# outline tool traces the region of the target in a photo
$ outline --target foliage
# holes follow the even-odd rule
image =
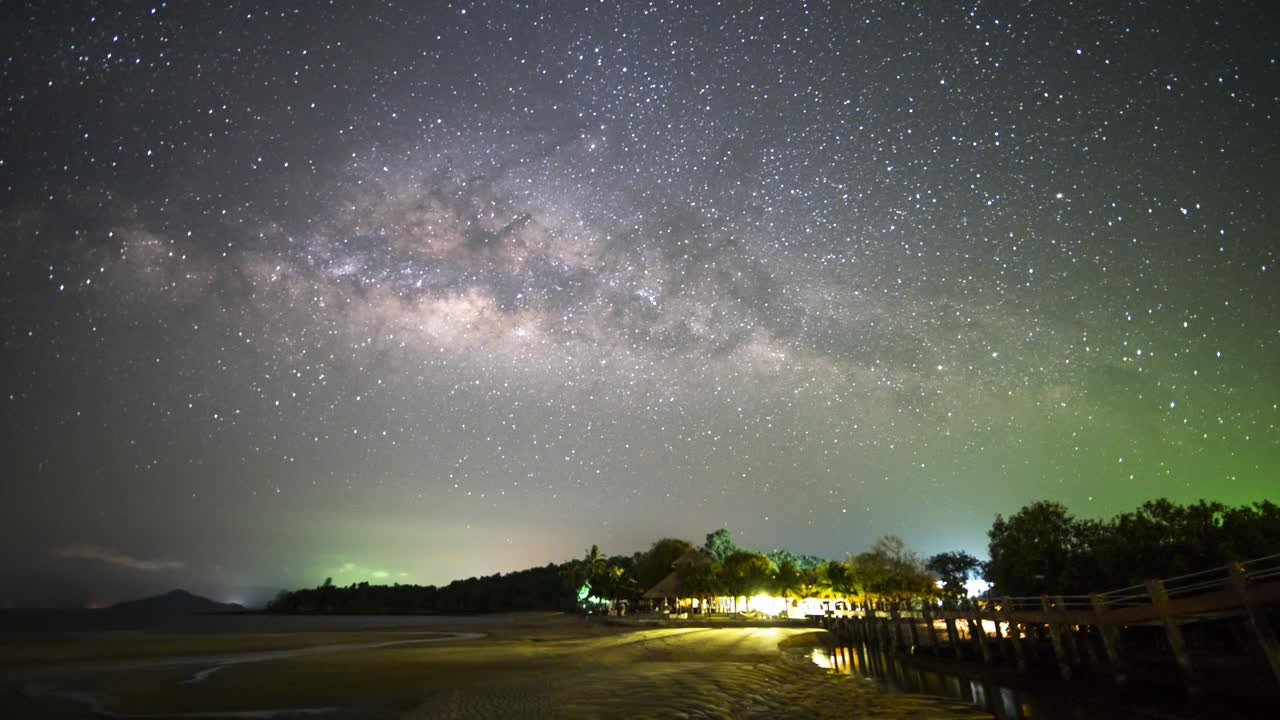
[[[454,581],[443,587],[410,585],[373,585],[363,582],[344,587],[334,586],[331,581],[316,588],[280,592],[268,606],[268,611],[291,613],[465,613],[540,610],[564,610],[572,607],[571,594],[566,591],[563,575],[569,564],[549,565],[510,573]]]
[[[944,585],[942,589],[946,596],[954,599],[963,598],[967,595],[966,582],[978,575],[982,567],[982,562],[967,552],[959,551],[939,553],[929,558],[925,565],[926,569],[934,574]]]
[[[635,576],[639,587],[647,590],[657,584],[673,570],[675,562],[693,549],[692,544],[685,540],[670,538],[663,538],[653,543],[649,551],[643,554],[637,563]]]
[[[738,550],[726,558],[723,565],[722,584],[726,592],[735,598],[742,596],[749,596],[767,590],[772,580],[772,566],[768,558],[761,554],[744,550]]]
[[[817,568],[813,568],[801,570],[799,572],[800,581],[799,586],[799,596],[804,597],[817,597],[821,594],[822,586],[820,580],[820,573],[821,565]]]
[[[1056,594],[1065,591],[1063,584],[1068,568],[1079,565],[1081,557],[1089,550],[1080,543],[1084,538],[1079,526],[1064,505],[1054,502],[1042,501],[1026,506],[1006,520],[998,514],[988,534],[990,559],[986,577],[1001,594],[1023,595]]]
[[[789,563],[799,570],[815,570],[827,562],[824,558],[812,555],[798,554],[785,549],[775,549],[764,553],[776,568],[780,568],[785,563]]]
[[[898,601],[923,595],[928,596],[936,593],[935,579],[926,569],[916,553],[909,550],[901,539],[892,535],[886,535],[878,540],[870,550],[851,558],[850,562],[853,578],[864,594],[892,601]]]
[[[721,580],[723,573],[723,566],[700,555],[687,562],[683,562],[677,565],[675,571],[686,593],[693,597],[708,598],[719,594],[723,590]]]
[[[618,562],[610,562],[601,574],[593,578],[593,587],[597,596],[615,603],[624,600],[632,601],[638,599],[640,594],[639,587],[635,576],[626,564]]]
[[[773,578],[773,592],[783,598],[800,596],[803,592],[805,583],[801,570],[789,559],[780,564]]]
[[[1280,507],[1269,501],[1233,508],[1204,500],[1183,506],[1161,498],[1105,521],[1076,519],[1059,503],[1037,502],[1023,508],[1007,519],[998,515],[989,533],[989,561],[986,575],[995,593],[1004,595],[1079,594],[1130,586],[1154,578],[1165,578],[1225,565],[1229,562],[1280,552]]]
[[[937,596],[936,578],[943,580],[945,596],[957,597],[982,564],[964,551],[938,553],[925,563],[896,536],[884,536],[867,551],[850,556],[847,562],[831,561],[811,567],[814,558],[777,550],[765,555],[736,546],[727,529],[708,534],[701,552],[691,553],[691,543],[670,537],[658,540],[645,552],[607,558],[595,544],[580,559],[517,572],[457,580],[443,587],[407,585],[380,586],[360,583],[338,588],[328,577],[319,587],[281,592],[267,605],[272,612],[376,613],[381,612],[465,613],[573,609],[577,591],[588,581],[594,596],[613,602],[636,600],[674,568],[687,595],[705,599],[724,594],[741,597],[768,591],[791,597],[824,592],[839,599],[859,595],[893,601]],[[1207,500],[1184,506],[1161,498],[1105,521],[1075,518],[1061,503],[1033,502],[1007,518],[997,516],[988,534],[990,559],[984,573],[996,595],[1078,594],[1136,585],[1147,579],[1175,576],[1280,552],[1280,508],[1270,500],[1235,508]]]
[[[723,564],[727,558],[742,549],[735,545],[728,530],[721,528],[707,535],[702,551],[712,562]]]
[[[819,576],[819,585],[836,598],[847,598],[856,594],[858,587],[851,567],[848,563],[832,560],[822,567]]]

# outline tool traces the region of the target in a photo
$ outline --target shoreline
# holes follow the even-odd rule
[[[811,627],[651,627],[566,617],[510,616],[483,628],[485,637],[396,646],[356,647],[264,657],[250,663],[221,663],[199,683],[184,683],[209,657],[161,657],[154,666],[95,670],[65,666],[30,682],[54,682],[41,697],[27,699],[12,717],[91,717],[92,710],[68,713],[66,698],[102,696],[101,710],[120,716],[246,717],[323,710],[312,717],[457,718],[664,717],[703,718],[991,718],[964,703],[925,696],[888,695],[861,679],[829,673],[814,665],[809,655],[823,633]]]

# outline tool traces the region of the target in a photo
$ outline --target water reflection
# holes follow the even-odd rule
[[[860,647],[814,648],[811,657],[816,665],[838,673],[854,675],[876,681],[888,692],[927,694],[963,700],[994,715],[1001,720],[1070,720],[1097,716],[1080,708],[1063,708],[1061,703],[1054,704],[1021,690],[963,677],[958,674],[920,669],[903,663],[881,652]]]

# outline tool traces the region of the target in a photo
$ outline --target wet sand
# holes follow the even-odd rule
[[[565,615],[508,618],[465,628],[484,637],[460,636],[424,644],[404,635],[376,648],[362,635],[363,647],[334,647],[332,633],[325,634],[325,646],[262,656],[263,650],[214,658],[132,659],[133,667],[103,662],[67,665],[10,676],[5,693],[14,717],[86,717],[88,698],[102,710],[123,716],[182,717],[288,716],[290,711],[309,710],[321,717],[420,718],[852,718],[990,718],[960,702],[924,696],[886,695],[864,679],[822,671],[811,662],[809,649],[817,636],[808,629],[744,627],[622,627]]]

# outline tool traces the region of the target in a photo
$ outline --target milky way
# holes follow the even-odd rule
[[[92,601],[179,583],[240,599],[323,579],[432,582],[562,560],[592,543],[627,554],[666,534],[694,539],[724,526],[743,544],[841,557],[893,532],[924,553],[961,547],[980,553],[992,517],[1039,498],[1059,499],[1084,516],[1107,516],[1155,496],[1246,502],[1273,496],[1280,449],[1280,286],[1276,285],[1280,50],[1267,4],[1176,8],[1113,3],[1098,11],[988,3],[943,9],[870,3],[653,3],[170,5],[129,4],[5,8],[0,160],[4,434],[7,438],[3,572],[49,597]]]

